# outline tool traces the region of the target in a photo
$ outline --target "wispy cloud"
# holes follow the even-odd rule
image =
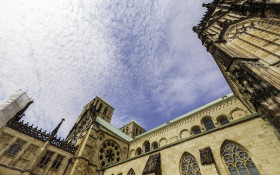
[[[62,117],[66,117],[66,122],[62,125],[61,136],[66,135],[78,116],[83,106],[96,96],[105,96],[116,110],[112,123],[118,127],[131,120],[133,115],[147,130],[185,112],[194,107],[228,93],[229,89],[226,84],[214,61],[191,30],[193,25],[197,24],[205,9],[201,8],[202,0],[167,0],[111,1],[107,0],[85,1],[72,0],[31,1],[1,1],[0,12],[0,99],[4,99],[19,89],[29,89],[28,94],[34,98],[35,102],[27,112],[26,120],[49,130],[55,127]]]

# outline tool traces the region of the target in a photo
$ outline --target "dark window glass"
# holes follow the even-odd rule
[[[8,151],[7,150],[7,154],[14,155],[16,155],[21,149],[24,144],[24,142],[20,140],[17,140],[15,144],[11,145]]]
[[[194,134],[196,135],[202,132],[201,131],[199,128],[195,128],[193,131]]]
[[[150,143],[148,141],[145,145],[145,152],[149,152],[150,150]]]
[[[98,111],[102,111],[101,110],[103,106],[102,102],[99,106]]]
[[[63,159],[64,158],[60,155],[59,154],[53,163],[52,166],[53,169],[58,169],[61,164],[61,163]]]
[[[128,173],[127,175],[135,175],[135,173],[133,169],[131,168]]]
[[[229,120],[228,119],[223,117],[223,119],[222,117],[219,121],[221,125],[223,125],[229,123]]]
[[[153,144],[153,149],[157,149],[158,148],[158,144],[156,143]]]
[[[141,148],[138,148],[137,151],[137,155],[140,155],[142,153]]]
[[[210,119],[208,119],[204,121],[204,123],[206,130],[209,130],[215,128],[215,126],[212,120]]]
[[[106,109],[105,107],[103,114],[104,112],[105,116],[108,110],[107,106]]]
[[[47,151],[46,153],[42,158],[40,162],[40,165],[45,166],[47,165],[51,158],[53,154],[53,152]]]

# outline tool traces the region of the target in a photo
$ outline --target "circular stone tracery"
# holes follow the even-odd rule
[[[108,166],[110,164],[120,161],[120,148],[116,142],[112,140],[107,140],[101,144],[99,152],[99,158],[101,166]]]

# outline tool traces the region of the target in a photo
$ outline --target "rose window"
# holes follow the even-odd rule
[[[102,167],[107,166],[110,164],[115,163],[120,161],[120,148],[116,142],[112,140],[108,140],[104,142],[103,142],[101,146],[100,145],[99,155],[100,163]]]

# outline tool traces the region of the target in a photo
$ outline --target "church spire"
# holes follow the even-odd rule
[[[62,118],[61,122],[58,124],[56,128],[52,131],[51,136],[52,137],[54,137],[57,133],[59,129],[63,122],[64,121],[66,120],[63,118]]]

